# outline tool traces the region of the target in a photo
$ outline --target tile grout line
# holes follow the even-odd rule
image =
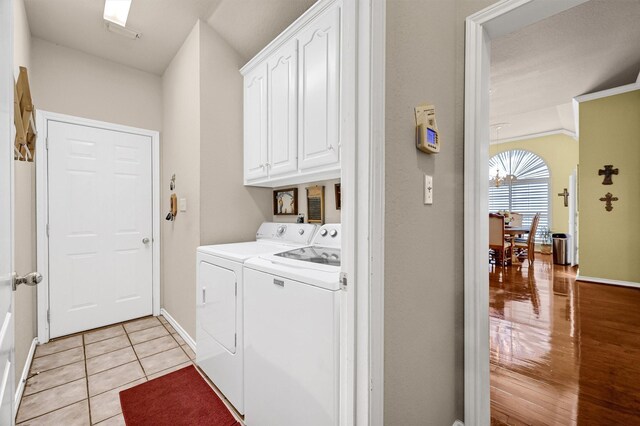
[[[82,399],[66,405],[47,412],[41,414],[37,416],[23,420],[21,423],[17,423],[16,426],[22,425],[23,424],[53,413],[57,411],[62,410],[71,406],[79,403],[80,402],[86,401],[89,406],[89,402],[88,398],[86,399]]]
[[[91,407],[90,398],[90,394],[88,382],[89,382],[89,377],[87,367],[87,363],[85,339],[85,335],[83,333],[82,338],[82,343],[84,361],[85,371],[85,380],[87,395],[87,400],[89,419],[89,425],[93,424],[92,421]]]
[[[58,388],[59,387],[64,386],[69,384],[83,379],[83,378],[86,379],[86,377],[81,377],[81,378],[77,378],[64,383],[59,384],[36,392],[26,395],[23,396],[23,400],[26,397],[30,397],[34,395],[37,395],[43,392]],[[83,361],[79,361],[77,363],[81,362]],[[71,365],[73,364],[68,364]],[[51,371],[53,370],[48,370]],[[85,373],[86,375],[86,370]]]
[[[165,324],[161,322],[162,324],[169,333],[170,335],[178,345],[183,352],[187,357],[190,363],[191,362],[194,366],[195,364],[195,359],[191,359],[191,358],[188,353],[184,350],[183,345],[180,344],[171,332],[165,325]],[[185,340],[185,344],[183,344],[188,346],[188,345]],[[176,334],[180,335],[176,332],[175,334]]]
[[[138,363],[142,371],[145,378],[145,382],[149,380],[148,379],[147,373],[140,360],[133,344],[130,339],[129,334],[125,327],[125,334],[127,338]]]

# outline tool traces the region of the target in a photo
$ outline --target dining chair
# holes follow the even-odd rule
[[[490,256],[492,253],[496,266],[499,262],[504,267],[506,263],[510,258],[511,254],[511,241],[504,232],[504,216],[498,214],[490,213],[489,218],[489,242]]]
[[[521,227],[522,225],[522,221],[523,217],[521,213],[519,213],[511,212],[510,214],[511,220],[509,224],[510,226],[515,227]]]
[[[529,260],[529,265],[532,265],[535,259],[535,237],[537,230],[539,222],[540,217],[540,213],[536,213],[533,219],[528,235],[526,239],[516,239],[514,242],[514,248],[517,252],[517,255],[520,260],[524,259],[525,257]]]

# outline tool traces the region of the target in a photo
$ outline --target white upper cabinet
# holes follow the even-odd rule
[[[244,117],[245,185],[272,187],[340,177],[341,117],[342,20],[341,0],[325,0],[317,3],[246,65],[241,71],[244,76]]]
[[[297,41],[294,39],[289,42],[268,60],[268,83],[269,105],[268,109],[269,159],[268,164],[270,177],[290,173],[296,172],[298,166],[297,161],[297,131],[298,127],[297,116]]]
[[[262,64],[254,69],[244,77],[244,83],[244,167],[245,183],[269,177],[267,164],[268,160],[267,121],[267,68],[266,64]]]
[[[299,115],[300,119],[299,140],[299,169],[304,170],[339,163],[340,131],[340,7],[334,7],[313,21],[301,31],[297,37],[300,51],[299,76]]]

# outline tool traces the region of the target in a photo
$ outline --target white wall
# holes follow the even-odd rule
[[[385,425],[451,425],[455,419],[463,419],[463,351],[463,115],[464,63],[464,18],[490,4],[493,0],[388,0],[386,11],[386,103],[385,310]],[[441,152],[436,155],[427,155],[416,150],[413,108],[425,102],[434,103],[442,144]],[[434,204],[429,206],[423,204],[423,177],[425,173],[433,176],[434,190]]]
[[[255,239],[255,233],[261,222],[271,220],[271,189],[244,187],[243,182],[243,79],[239,71],[246,61],[222,39],[220,35],[204,22],[200,22],[200,99],[201,107],[200,180],[201,202],[200,228],[202,244],[214,244]]]
[[[200,26],[199,21],[193,29],[163,75],[162,81],[164,120],[162,146],[161,206],[165,215],[169,210],[169,184],[172,174],[176,174],[176,185],[175,192],[179,198],[187,198],[187,212],[179,212],[174,222],[162,220],[162,305],[193,338],[195,338],[195,253],[200,241],[200,97],[199,70],[200,50],[199,46]]]
[[[19,275],[36,271],[35,234],[35,164],[16,160],[14,177],[15,193],[14,203],[15,249],[15,270]],[[21,376],[32,340],[36,337],[36,291],[34,287],[20,286],[15,293],[15,303],[14,307],[15,321],[15,339],[16,383]],[[31,40],[30,29],[28,24],[23,0],[13,0],[14,28],[14,74],[17,79],[20,66],[25,66],[30,73]]]
[[[145,72],[40,39],[32,38],[32,91],[36,108],[43,110],[153,130],[162,130],[162,82],[159,76]]]

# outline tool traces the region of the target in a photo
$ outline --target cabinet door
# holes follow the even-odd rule
[[[340,127],[340,73],[341,7],[336,5],[308,24],[299,34],[299,108],[300,122],[299,135],[299,168],[303,170],[339,163]]]
[[[262,64],[245,76],[244,81],[244,171],[245,183],[267,177],[267,117],[267,69],[266,64]]]
[[[274,176],[297,171],[297,54],[297,40],[294,39],[272,56],[268,63],[269,123],[269,176]]]

